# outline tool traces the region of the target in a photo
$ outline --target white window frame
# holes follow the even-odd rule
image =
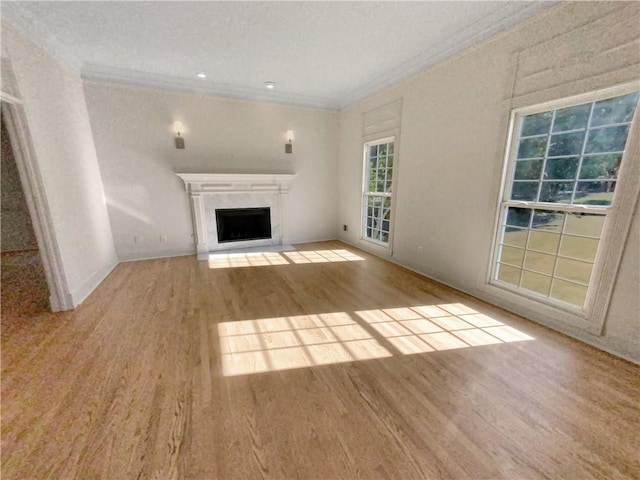
[[[363,145],[363,166],[362,170],[363,174],[361,202],[361,220],[360,239],[381,248],[388,250],[389,255],[392,251],[395,214],[395,206],[397,174],[398,148],[397,135],[392,135],[381,138],[379,136],[372,140],[366,141]],[[372,146],[391,143],[394,142],[393,175],[391,193],[375,192],[372,193],[367,190],[368,184],[368,159],[370,147]],[[373,239],[366,236],[367,220],[367,196],[377,196],[385,198],[390,198],[391,202],[390,213],[388,242],[384,242]]]
[[[501,232],[507,210],[504,205],[532,208],[537,202],[517,201],[509,200],[518,145],[519,127],[522,117],[535,114],[624,95],[640,91],[640,85],[637,81],[579,95],[530,106],[513,109],[510,116],[509,130],[495,220],[492,248],[486,282],[489,286],[498,288],[513,295],[509,298],[516,303],[532,307],[531,301],[545,305],[564,315],[559,316],[566,320],[573,318],[586,327],[589,332],[598,335],[602,334],[604,323],[615,281],[637,201],[640,193],[640,160],[639,155],[640,119],[640,106],[636,106],[636,111],[631,123],[612,202],[606,209],[605,221],[583,309],[567,303],[537,294],[496,279]],[[588,211],[589,207],[579,205],[563,206],[562,210],[581,212]],[[550,203],[538,208],[553,210],[555,205]]]

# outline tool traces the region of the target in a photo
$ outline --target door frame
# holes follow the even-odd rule
[[[66,277],[63,266],[62,257],[56,236],[42,176],[29,129],[24,105],[20,99],[7,93],[0,91],[0,99],[9,139],[16,163],[34,230],[49,290],[51,311],[55,312],[69,310],[73,308]]]

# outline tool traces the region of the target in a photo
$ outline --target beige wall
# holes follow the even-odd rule
[[[335,176],[337,168],[337,112],[308,108],[300,108],[135,87],[115,86],[86,82],[85,89],[116,247],[121,260],[194,253],[193,229],[187,193],[176,172],[203,173],[292,173],[296,175],[288,196],[285,223],[285,242],[293,243],[336,238],[337,180]],[[186,150],[175,150],[172,126],[177,119],[185,125]],[[284,152],[286,130],[294,130],[293,155]],[[168,238],[165,243],[161,239],[164,234]]]
[[[23,103],[39,169],[44,183],[44,193],[49,207],[55,235],[62,260],[63,274],[67,282],[72,303],[76,306],[91,292],[117,263],[89,119],[80,77],[68,70],[31,43],[10,27],[2,23],[2,47],[3,67],[10,65],[15,76],[16,85],[11,85]]]
[[[558,5],[547,13],[396,86],[342,111],[340,115],[339,163],[340,193],[338,224],[349,224],[349,233],[339,232],[341,239],[371,250],[371,244],[359,240],[361,202],[363,113],[402,98],[401,119],[393,260],[441,281],[619,354],[640,361],[640,313],[638,281],[640,262],[638,256],[638,213],[631,229],[605,325],[604,336],[590,335],[585,328],[564,322],[553,310],[532,302],[527,306],[486,286],[487,275],[510,109],[640,79],[640,51],[638,41],[639,4],[587,2]]]

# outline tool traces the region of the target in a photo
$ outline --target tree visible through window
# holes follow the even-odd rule
[[[493,274],[493,281],[509,288],[517,288],[580,308],[584,308],[606,218],[610,212],[629,129],[638,101],[638,92],[621,96],[517,117],[516,129],[508,178],[505,184]]]
[[[390,234],[394,155],[394,138],[389,138],[365,144],[365,166],[363,232],[363,237],[372,240],[385,244],[389,244]]]

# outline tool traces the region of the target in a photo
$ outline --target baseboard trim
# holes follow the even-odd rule
[[[131,252],[123,254],[119,254],[119,258],[120,262],[125,262],[149,260],[163,258],[181,256],[196,255],[195,246],[194,249],[187,251],[183,249],[168,250],[152,252]],[[337,236],[326,238],[319,238],[295,239],[283,238],[282,245],[295,245],[307,243],[312,243],[338,240]],[[210,253],[225,253],[225,250],[219,250],[217,251],[207,252],[206,255]]]
[[[360,239],[356,241],[348,240],[339,236],[337,240],[371,254],[379,258],[389,261],[389,262],[402,267],[426,277],[430,279],[436,280],[427,275],[411,268],[394,260],[392,256],[386,248],[377,246],[371,242]]]
[[[113,269],[120,263],[116,260],[99,269],[90,276],[78,287],[69,293],[69,297],[72,308],[75,308],[81,304],[102,282],[113,270]]]
[[[287,244],[295,245],[307,243],[312,243],[330,241],[334,241],[339,240],[338,238],[334,236],[335,237],[324,238],[316,239],[318,238],[300,239],[291,239],[287,238]],[[283,243],[285,243],[284,241],[283,239]]]
[[[176,249],[151,252],[132,252],[124,254],[120,254],[119,257],[120,262],[127,262],[148,260],[173,257],[196,255],[195,246],[194,248],[189,250],[181,249]]]

